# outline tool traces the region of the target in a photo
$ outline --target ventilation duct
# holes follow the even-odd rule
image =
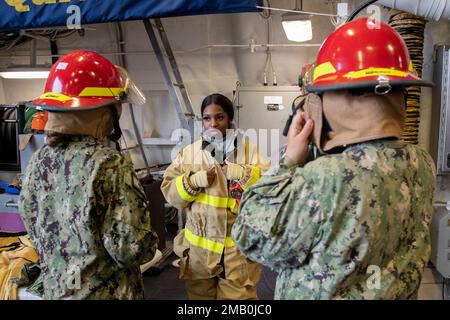
[[[392,8],[430,19],[439,20],[450,19],[450,0],[379,0],[375,3],[377,4]]]

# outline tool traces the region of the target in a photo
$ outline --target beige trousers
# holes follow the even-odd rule
[[[238,286],[230,280],[227,280],[219,277],[209,279],[193,280],[186,280],[186,288],[189,301],[190,300],[253,300],[257,299],[257,295],[256,286]]]

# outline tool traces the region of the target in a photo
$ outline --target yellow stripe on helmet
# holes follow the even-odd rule
[[[123,88],[115,88],[95,87],[85,87],[79,95],[80,97],[84,96],[85,98],[86,96],[93,97],[118,97],[120,93],[120,92],[124,91]]]
[[[318,78],[325,75],[329,74],[336,73],[336,69],[335,68],[332,64],[331,62],[326,62],[319,65],[314,68],[313,79],[314,81]]]
[[[367,69],[362,70],[346,73],[348,74],[343,75],[343,77],[350,79],[358,79],[370,76],[381,76],[379,75],[392,76],[405,77],[410,73],[402,71],[386,68],[369,68]]]
[[[48,92],[43,94],[38,98],[41,99],[49,99],[58,101],[63,102],[72,100],[72,97],[67,96],[63,94],[51,92]]]

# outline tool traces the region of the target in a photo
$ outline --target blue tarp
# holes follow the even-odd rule
[[[76,13],[80,11],[81,25],[115,21],[138,20],[149,18],[156,18],[191,15],[223,13],[252,12],[258,11],[256,6],[261,0],[0,0],[0,31],[11,31],[21,29],[43,28],[47,27],[66,26],[68,21],[73,23]]]

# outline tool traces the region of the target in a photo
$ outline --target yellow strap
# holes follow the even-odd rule
[[[245,154],[244,163],[246,164],[250,162],[249,151],[249,141],[246,139],[244,143],[245,144],[244,149],[245,147]]]
[[[369,68],[367,69],[361,70],[345,74],[344,77],[350,79],[357,79],[366,77],[371,76],[385,75],[388,76],[395,76],[404,77],[408,75],[408,73],[406,72],[393,69],[385,68]]]
[[[252,172],[250,177],[247,183],[243,186],[242,187],[244,191],[245,191],[258,180],[259,180],[260,176],[260,168],[256,167],[257,166],[252,166]]]
[[[188,241],[191,244],[198,247],[214,252],[218,254],[222,254],[225,247],[229,248],[235,246],[235,245],[231,237],[226,237],[225,244],[220,243],[194,234],[186,227],[185,228],[185,237]]]
[[[72,98],[66,95],[58,93],[50,92],[48,92],[43,94],[38,98],[43,99],[49,99],[63,102],[72,100]]]
[[[191,202],[195,200],[196,198],[195,196],[191,196],[185,189],[183,183],[183,179],[184,175],[181,175],[176,178],[176,186],[179,196],[184,200],[188,202]]]
[[[320,77],[326,75],[334,73],[336,73],[336,69],[335,68],[332,64],[331,62],[326,62],[319,65],[314,68],[313,76],[313,80],[315,80]]]
[[[239,208],[237,202],[234,198],[229,198],[228,201],[228,207],[232,213],[237,214]]]
[[[231,237],[227,236],[226,239],[225,243],[225,247],[234,247],[235,245],[235,244],[232,239]]]
[[[82,96],[97,97],[118,97],[121,91],[122,93],[123,89],[124,88],[115,88],[95,87],[85,87],[79,95],[80,97]]]

